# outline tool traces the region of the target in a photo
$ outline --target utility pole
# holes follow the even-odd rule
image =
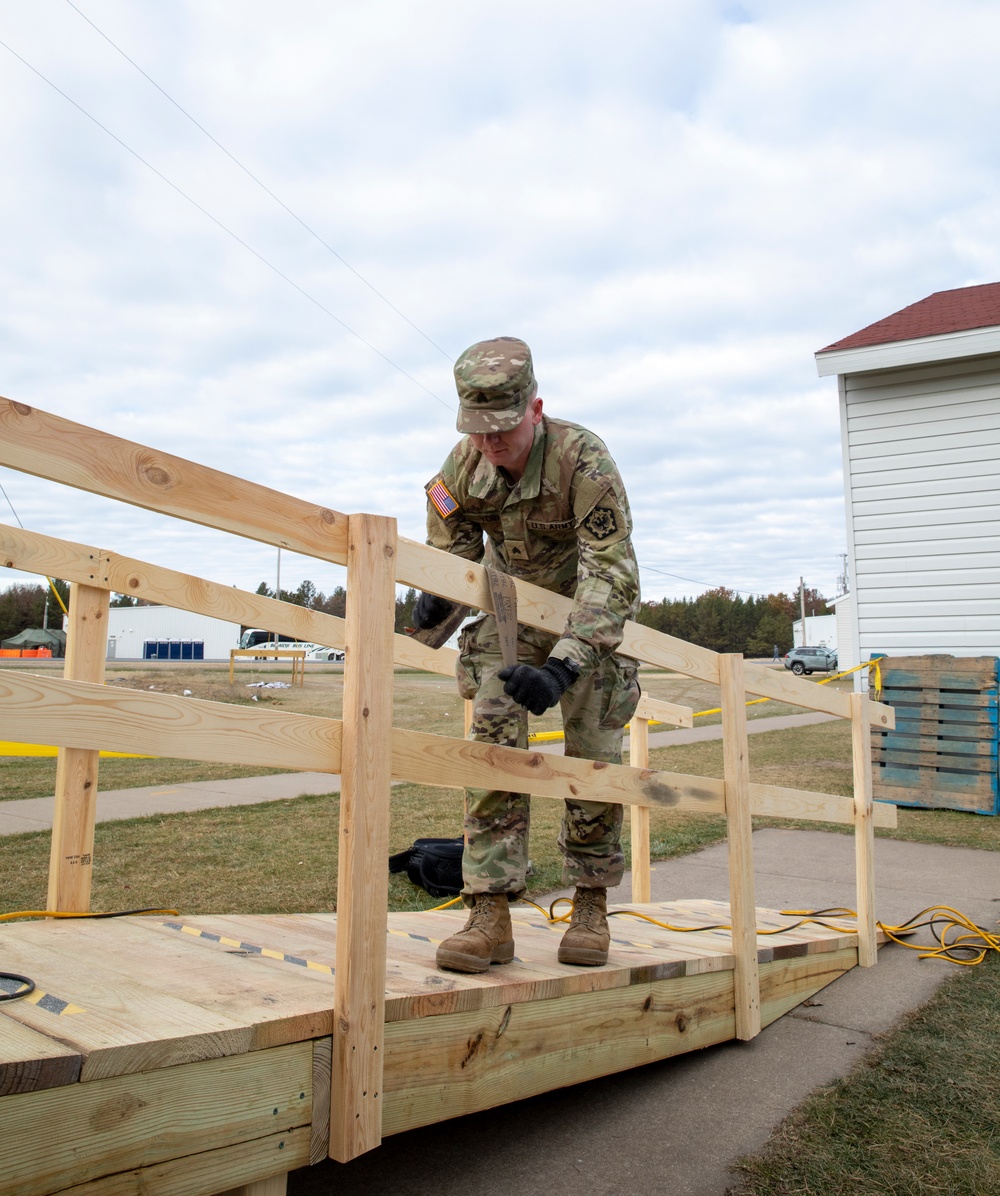
[[[281,567],[281,551],[280,546],[277,549],[277,565],[276,588],[275,595],[276,599],[280,601],[281,597],[280,581]],[[275,645],[278,641],[278,633],[277,630],[273,633]]]
[[[804,578],[800,576],[800,603],[801,619],[802,639],[800,647],[806,647],[806,622]]]
[[[847,564],[848,558],[848,553],[838,554],[842,562],[842,568],[840,576],[838,578],[838,597],[848,593],[848,568]]]

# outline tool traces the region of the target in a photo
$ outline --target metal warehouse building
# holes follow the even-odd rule
[[[241,627],[237,624],[165,606],[142,606],[138,607],[111,607],[109,613],[107,660],[180,659],[229,660],[230,649],[238,647]]]

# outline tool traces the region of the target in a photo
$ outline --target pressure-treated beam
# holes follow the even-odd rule
[[[87,912],[90,906],[99,757],[99,751],[90,747],[61,747],[58,752],[48,885],[47,908],[54,911]],[[64,670],[66,679],[100,684],[104,678],[107,642],[108,591],[74,582],[70,588],[69,616]]]
[[[345,668],[342,768],[337,886],[337,927],[329,1152],[332,1158],[344,1163],[380,1144],[382,1135],[384,1031],[391,759],[387,748],[392,734],[392,643],[395,609],[395,520],[358,514],[350,517],[348,558],[347,637]]]
[[[761,1022],[752,846],[751,803],[742,656],[734,654],[720,656],[722,718],[730,899],[734,964],[734,1004],[737,1039],[748,1040],[760,1032]]]
[[[877,961],[877,953],[874,884],[873,778],[872,773],[871,728],[866,707],[870,699],[864,694],[851,694],[852,712],[852,741],[855,812],[855,845],[856,905],[858,932],[858,964],[863,967],[873,966]]]
[[[121,752],[305,770],[340,772],[340,720],[210,702],[192,698],[67,681],[0,667],[0,733],[26,743],[50,743]],[[725,785],[722,780],[655,770],[638,771],[620,766],[394,728],[391,741],[392,779],[450,787],[483,787],[495,781],[504,788],[558,799],[599,800],[671,810],[723,813]],[[751,783],[749,791],[753,814],[854,825],[855,805],[850,797]],[[874,826],[895,827],[897,807],[888,803],[874,802]]]
[[[0,524],[0,560],[6,567],[81,583],[246,626],[260,626],[302,641],[343,649],[345,642],[345,623],[343,618],[220,584],[108,551]],[[394,663],[453,677],[457,653],[451,648],[432,649],[407,635],[394,635]]]

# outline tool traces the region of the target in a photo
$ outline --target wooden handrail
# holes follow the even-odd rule
[[[347,560],[347,516],[238,478],[5,399],[0,399],[0,464],[115,499],[340,564]],[[399,536],[396,549],[396,581],[486,611],[493,609],[484,567]],[[719,684],[718,654],[629,621],[626,625],[620,651],[627,656]],[[746,691],[848,719],[852,713],[848,695],[763,666],[745,665]],[[518,621],[559,635],[572,609],[572,600],[517,580]],[[869,702],[871,724],[885,730],[895,725],[891,706]]]
[[[0,669],[0,723],[12,739],[27,743],[47,743],[120,752],[313,771],[340,772],[341,721],[336,719],[240,706],[154,692],[70,681],[48,675]],[[560,799],[613,800],[624,804],[679,811],[724,812],[724,781],[692,775],[606,764],[397,728],[392,729],[392,779],[453,788],[493,786]],[[750,793],[752,813],[850,825],[855,821],[853,798],[751,782]],[[873,805],[874,826],[895,826],[896,807],[879,801]]]

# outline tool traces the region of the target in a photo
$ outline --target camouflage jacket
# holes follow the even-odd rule
[[[481,561],[554,592],[574,598],[573,611],[551,655],[575,661],[585,674],[620,645],[624,620],[635,616],[639,601],[638,567],[630,539],[632,524],[626,495],[616,465],[599,437],[577,424],[544,416],[538,425],[523,477],[514,484],[478,452],[467,436],[450,453],[439,473],[428,484],[428,544],[475,562]]]

